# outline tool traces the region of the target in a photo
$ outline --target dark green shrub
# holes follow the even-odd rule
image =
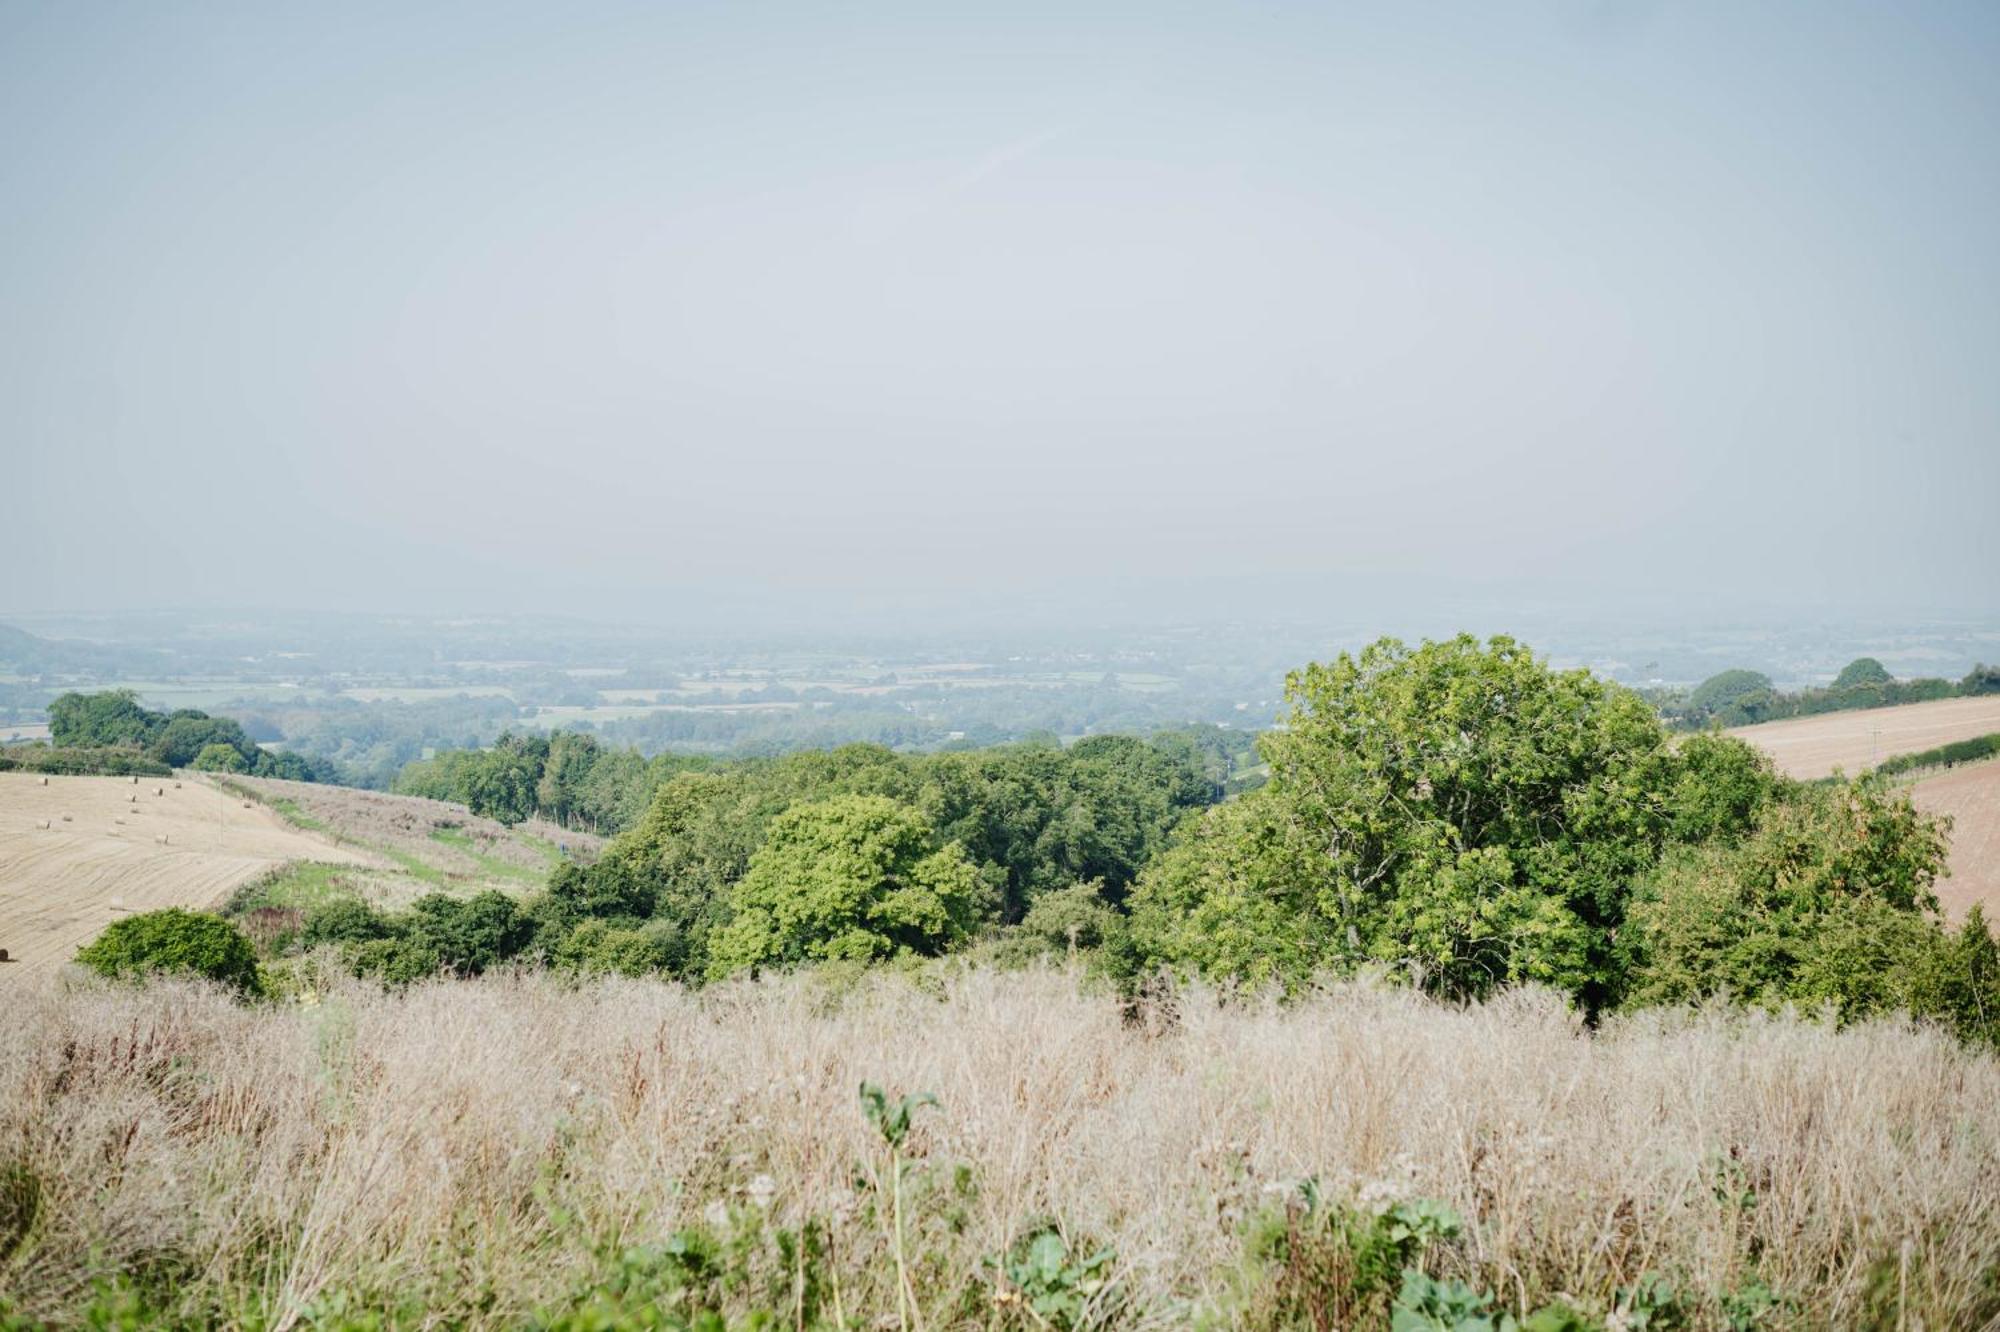
[[[521,952],[533,936],[533,922],[523,914],[514,899],[495,891],[486,891],[464,901],[440,894],[429,894],[415,903],[408,919],[408,937],[413,944],[433,951],[443,966],[461,974],[477,974]]]
[[[671,921],[656,921],[632,927],[621,927],[606,920],[592,919],[580,923],[554,946],[550,959],[554,964],[591,975],[612,974],[631,976],[680,973],[687,959],[687,942],[681,930]]]
[[[156,973],[189,974],[225,984],[247,995],[261,992],[254,946],[235,926],[215,915],[172,908],[127,917],[114,923],[78,952],[75,960],[108,977],[139,977]]]
[[[248,772],[249,765],[238,750],[228,744],[212,743],[202,748],[194,758],[191,766],[193,770],[236,773]]]
[[[391,937],[371,940],[348,947],[343,954],[349,966],[357,975],[373,977],[391,985],[403,985],[433,977],[444,971],[444,961],[435,950],[426,944],[406,938]]]
[[[1958,691],[1961,695],[1972,696],[2000,693],[2000,665],[1987,665],[1977,664],[1958,684]]]
[[[297,936],[301,947],[310,948],[329,944],[352,945],[390,937],[394,931],[388,919],[358,898],[344,898],[325,903],[311,910],[305,917]]]
[[[55,775],[172,776],[172,769],[137,750],[122,748],[64,748],[36,744],[9,747],[0,751],[0,771],[17,770]]]
[[[1907,984],[1907,1002],[1913,1013],[1947,1023],[1962,1037],[2000,1048],[2000,943],[1996,943],[1979,904],[1973,906],[1956,932],[1938,936],[1917,962]]]
[[[1879,776],[1890,776],[1932,767],[1948,768],[1964,763],[1980,761],[2000,755],[2000,732],[1948,743],[1928,750],[1894,756],[1878,765],[1872,771]]]

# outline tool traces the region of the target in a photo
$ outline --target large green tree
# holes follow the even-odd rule
[[[978,915],[979,878],[956,843],[935,850],[933,827],[918,811],[887,797],[852,795],[789,809],[772,821],[766,843],[751,857],[748,873],[731,888],[732,917],[709,941],[709,971],[717,977],[755,966],[829,960],[871,961],[906,955],[936,955],[966,936]]]
[[[1462,637],[1412,648],[1390,639],[1290,676],[1286,724],[1264,740],[1274,780],[1227,811],[1210,812],[1142,878],[1134,900],[1134,933],[1151,956],[1192,969],[1254,979],[1372,961],[1388,964],[1438,993],[1469,996],[1506,982],[1537,981],[1560,986],[1596,1005],[1611,1001],[1618,989],[1612,945],[1634,879],[1678,833],[1740,834],[1773,787],[1768,768],[1731,739],[1708,738],[1686,758],[1676,755],[1658,718],[1637,695],[1582,671],[1554,671],[1512,639]],[[1685,780],[1698,764],[1718,780]]]
[[[89,694],[67,693],[53,700],[48,707],[51,740],[58,746],[141,746],[147,743],[166,721],[165,715],[145,710],[131,690],[112,690]]]
[[[1768,676],[1748,669],[1731,669],[1713,675],[1696,686],[1688,699],[1691,716],[1700,721],[1714,720],[1726,725],[1743,725],[1767,719],[1777,707],[1780,701]]]

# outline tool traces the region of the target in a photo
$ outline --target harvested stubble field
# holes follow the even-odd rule
[[[885,978],[834,1003],[827,989],[799,979],[689,993],[668,984],[616,980],[578,987],[531,975],[421,985],[397,994],[332,980],[312,1004],[246,1006],[189,984],[130,989],[71,979],[20,997],[0,1035],[0,1166],[34,1183],[35,1218],[0,1270],[0,1294],[30,1317],[73,1318],[92,1279],[120,1271],[175,1273],[157,1318],[310,1326],[312,1310],[387,1310],[389,1326],[520,1327],[575,1307],[643,1246],[706,1225],[741,1278],[709,1286],[731,1311],[770,1306],[790,1328],[836,1304],[854,1327],[1035,1327],[987,1259],[1052,1221],[1074,1252],[1113,1251],[1078,1326],[1272,1326],[1274,1268],[1246,1258],[1246,1232],[1316,1178],[1326,1199],[1362,1207],[1428,1197],[1456,1208],[1466,1228],[1424,1259],[1434,1274],[1465,1279],[1518,1311],[1563,1293],[1603,1313],[1617,1288],[1656,1273],[1695,1293],[1691,1328],[1726,1327],[1728,1292],[1767,1287],[1782,1297],[1754,1326],[1975,1328],[2000,1315],[2000,1062],[1931,1030],[1880,1021],[1842,1030],[1781,1016],[1719,1011],[1619,1019],[1593,1035],[1552,995],[1525,991],[1459,1010],[1405,992],[1342,986],[1285,1008],[1188,992],[1138,1025],[1061,974],[970,971],[945,980],[942,998]],[[940,1098],[916,1114],[901,1201],[916,1312],[900,1318],[884,1146],[856,1104],[861,1079]],[[819,1237],[787,1250],[775,1235]]]
[[[1808,780],[1829,776],[1838,768],[1852,777],[1895,755],[1917,752],[1954,742],[2000,731],[2000,694],[1839,712],[1736,728],[1730,732],[1770,754],[1780,770],[1790,776]]]
[[[387,853],[410,871],[458,887],[489,886],[512,890],[543,879],[557,858],[565,854],[587,861],[595,858],[606,842],[602,837],[561,828],[536,818],[514,829],[472,813],[462,805],[372,790],[239,776],[230,780],[261,800],[310,825],[318,825],[338,842],[361,845]]]
[[[1915,804],[1927,813],[1951,815],[1953,821],[1948,876],[1937,883],[1937,894],[1948,918],[1958,921],[1974,903],[1982,904],[1988,921],[2000,929],[2000,759],[1988,759],[1918,776],[1908,789]]]
[[[122,913],[172,906],[206,908],[218,905],[235,887],[285,862],[305,859],[362,865],[383,863],[361,849],[340,847],[288,824],[266,808],[244,802],[196,778],[130,778],[63,776],[0,773],[0,943],[12,960],[0,970],[0,982],[55,968]]]

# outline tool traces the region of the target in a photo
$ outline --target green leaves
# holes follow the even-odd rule
[[[842,796],[829,801],[791,807],[772,821],[766,843],[751,858],[748,873],[730,890],[734,918],[710,938],[710,972],[718,977],[758,965],[834,960],[870,961],[904,955],[936,955],[967,935],[977,915],[978,874],[954,843],[934,852],[932,827],[916,810],[883,796]]]
[[[1447,1204],[1432,1199],[1416,1199],[1394,1204],[1382,1215],[1380,1228],[1387,1241],[1402,1251],[1420,1251],[1431,1244],[1456,1238],[1460,1233],[1463,1223],[1457,1212]]]
[[[1178,846],[1147,872],[1134,896],[1135,933],[1165,960],[1252,982],[1376,959],[1443,996],[1474,997],[1504,983],[1537,980],[1588,998],[1609,989],[1610,943],[1632,874],[1654,861],[1669,824],[1665,804],[1654,792],[1675,774],[1666,731],[1641,699],[1584,671],[1555,672],[1512,639],[1463,637],[1413,648],[1391,639],[1294,673],[1287,684],[1293,707],[1284,729],[1264,737],[1274,777],[1268,787],[1185,830]]]
[[[914,1112],[921,1107],[941,1105],[936,1095],[929,1092],[912,1093],[893,1101],[879,1085],[864,1080],[860,1085],[859,1094],[864,1114],[890,1148],[899,1149],[910,1132]]]
[[[1109,1246],[1080,1257],[1054,1226],[1043,1226],[1016,1242],[1002,1268],[1011,1295],[1027,1305],[1039,1326],[1061,1329],[1079,1328],[1094,1301],[1099,1300],[1110,1287],[1109,1269],[1117,1255]]]
[[[246,996],[260,993],[262,986],[253,945],[234,925],[216,915],[172,908],[129,916],[114,922],[75,955],[77,961],[104,976],[122,978],[141,978],[158,973],[193,975],[230,986]]]
[[[1404,1270],[1402,1285],[1391,1311],[1390,1332],[1514,1332],[1515,1322],[1510,1316],[1493,1313],[1491,1298],[1459,1282],[1432,1278],[1415,1267]]]

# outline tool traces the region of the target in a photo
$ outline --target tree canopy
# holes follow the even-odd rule
[[[170,768],[192,767],[306,781],[318,780],[322,771],[297,753],[264,751],[236,720],[192,709],[162,712],[145,709],[130,690],[109,690],[90,694],[66,693],[49,703],[50,739],[56,746],[76,750],[113,749],[137,752]]]
[[[1832,685],[1835,690],[1852,688],[1857,686],[1890,684],[1894,678],[1878,659],[1870,657],[1860,657],[1847,664],[1837,675]]]
[[[1897,1000],[1965,1010],[1982,982],[1969,978],[1952,991],[1929,961],[1945,945],[1929,886],[1942,865],[1943,828],[1900,796],[1867,784],[1830,791],[1786,781],[1759,752],[1728,736],[1695,735],[1674,746],[1661,722],[1631,693],[1580,672],[1553,672],[1513,641],[1462,638],[1412,649],[1391,640],[1292,676],[1287,724],[1265,740],[1274,780],[1232,805],[1189,817],[1175,846],[1148,867],[1133,894],[1131,932],[1138,954],[1188,972],[1254,983],[1381,964],[1444,996],[1478,995],[1499,984],[1533,980],[1562,987],[1590,1008],[1728,992],[1773,1002],[1828,994],[1830,977],[1861,954],[1826,950],[1866,932],[1903,941],[1905,982],[1891,988]],[[1857,1011],[1888,1001],[1862,992]]]
[[[761,964],[835,960],[864,961],[939,954],[968,935],[978,916],[980,880],[956,842],[933,850],[934,830],[920,812],[884,796],[851,795],[790,808],[773,821],[767,838],[731,891],[732,916],[710,944],[710,972],[718,977]]]

